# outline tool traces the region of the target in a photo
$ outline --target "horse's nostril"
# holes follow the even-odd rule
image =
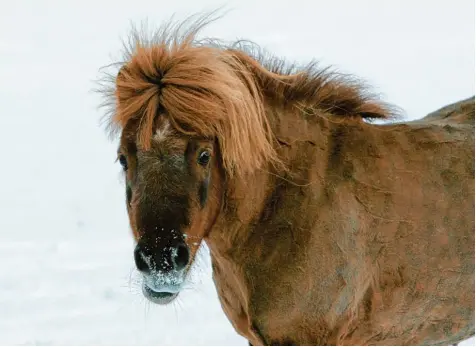
[[[134,258],[136,266],[138,270],[145,273],[150,272],[151,268],[150,267],[151,257],[146,255],[139,243],[135,248],[134,251]]]
[[[188,247],[184,244],[179,244],[176,248],[174,252],[172,254],[172,260],[176,271],[177,270],[181,270],[186,267],[189,261],[189,252]]]
[[[147,246],[139,242],[134,249],[134,258],[137,269],[144,274],[149,274],[156,271],[167,273],[173,269],[177,271],[184,269],[187,265],[189,261],[189,250],[185,243],[181,243],[175,247],[164,248],[162,252],[158,252],[148,248]]]

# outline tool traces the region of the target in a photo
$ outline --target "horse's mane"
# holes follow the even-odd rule
[[[392,109],[367,91],[364,85],[351,76],[337,73],[327,69],[319,69],[314,62],[303,68],[288,64],[284,61],[268,55],[256,45],[241,41],[226,45],[213,39],[197,40],[198,31],[211,21],[210,16],[203,16],[195,20],[189,19],[181,23],[171,22],[163,26],[150,37],[146,32],[134,29],[125,47],[123,62],[111,65],[119,68],[119,73],[107,74],[99,90],[106,96],[102,106],[108,106],[107,123],[111,136],[131,124],[136,124],[138,144],[145,149],[149,148],[158,117],[167,117],[176,129],[186,134],[215,138],[219,141],[225,168],[229,174],[251,172],[268,162],[280,164],[274,148],[274,135],[265,111],[265,104],[280,103],[284,107],[301,105],[321,113],[339,117],[367,119],[389,119],[393,114]]]

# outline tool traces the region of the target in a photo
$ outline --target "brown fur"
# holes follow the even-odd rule
[[[175,137],[184,143],[176,153],[185,149],[188,139],[204,138],[210,147],[217,140],[211,170],[211,199],[203,210],[192,204],[187,232],[196,239],[205,239],[211,251],[214,278],[223,309],[237,331],[253,344],[368,345],[451,344],[474,335],[474,97],[414,122],[374,125],[363,120],[392,118],[392,109],[367,92],[363,86],[350,77],[318,69],[314,64],[300,70],[296,68],[285,69],[281,61],[262,58],[241,46],[227,46],[195,40],[198,29],[207,22],[201,20],[185,36],[167,26],[149,42],[139,37],[137,45],[128,54],[114,85],[106,91],[113,102],[111,125],[122,131],[122,149],[133,141],[138,153],[129,155],[139,160],[150,152],[159,153],[162,147],[151,140],[162,119],[167,119],[174,125]],[[150,192],[168,183],[165,175],[162,179],[144,180],[148,188],[136,188],[135,194],[160,199]],[[152,176],[156,166],[144,164],[140,169]],[[138,207],[133,207],[130,214],[132,219]],[[137,173],[128,173],[131,182]],[[197,180],[205,174],[196,173]]]

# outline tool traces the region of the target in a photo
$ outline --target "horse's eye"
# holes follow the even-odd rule
[[[125,156],[121,154],[119,157],[119,161],[125,172],[128,169],[127,160]]]
[[[199,155],[198,159],[198,163],[203,166],[205,166],[209,163],[211,156],[210,152],[207,150],[203,150]]]

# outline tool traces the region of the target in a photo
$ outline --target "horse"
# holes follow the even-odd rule
[[[448,345],[474,336],[474,132],[475,96],[455,103],[415,121],[402,121],[399,108],[378,98],[364,82],[350,75],[319,67],[316,61],[304,66],[290,64],[267,53],[245,40],[231,43],[199,38],[197,33],[211,21],[203,17],[190,22],[168,23],[149,36],[134,29],[123,58],[102,88],[108,131],[120,141],[117,156],[125,175],[125,202],[135,245],[133,257],[142,279],[143,296],[160,306],[173,302],[187,282],[199,247],[205,242],[210,252],[214,281],[222,308],[236,331],[254,345]]]

